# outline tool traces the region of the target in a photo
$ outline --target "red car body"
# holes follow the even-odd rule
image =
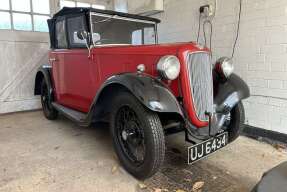
[[[161,21],[153,18],[105,10],[106,11],[89,8],[64,8],[48,21],[51,44],[51,50],[49,54],[49,64],[40,67],[35,80],[35,95],[40,95],[44,114],[48,120],[55,120],[60,112],[61,113],[81,126],[88,126],[97,121],[107,121],[110,125],[110,129],[113,140],[114,147],[120,161],[129,173],[140,179],[148,178],[158,171],[164,160],[166,146],[164,136],[180,132],[185,132],[185,140],[193,144],[188,150],[188,163],[192,163],[220,149],[237,138],[243,128],[244,118],[244,108],[241,101],[249,96],[249,89],[247,85],[240,77],[233,73],[233,66],[231,60],[226,57],[219,58],[214,66],[211,62],[211,54],[209,49],[194,42],[163,44],[157,44],[157,24]]]
[[[165,83],[176,97],[178,97],[180,90],[184,98],[184,103],[185,109],[192,123],[198,128],[203,127],[208,125],[208,122],[202,121],[199,120],[196,115],[191,95],[190,86],[186,64],[187,53],[200,52],[210,52],[207,48],[200,48],[196,43],[178,43],[176,44],[146,45],[144,46],[127,46],[105,47],[97,47],[92,49],[91,52],[90,57],[88,57],[88,51],[83,49],[59,50],[52,50],[49,55],[52,67],[52,76],[56,99],[57,102],[63,105],[82,112],[88,113],[93,100],[102,84],[111,76],[123,73],[136,73],[138,64],[145,64],[146,68],[145,73],[155,77],[159,76],[156,65],[161,57],[165,55],[176,55],[180,60],[181,70],[179,78],[171,82],[165,80]],[[69,82],[68,84],[62,83],[64,82]]]

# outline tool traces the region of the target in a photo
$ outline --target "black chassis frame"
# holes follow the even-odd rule
[[[198,129],[191,124],[181,104],[180,99],[175,97],[168,88],[160,80],[148,75],[140,73],[125,73],[112,76],[102,85],[95,97],[88,113],[86,114],[78,112],[75,114],[82,116],[79,118],[72,114],[70,109],[58,105],[54,105],[55,108],[71,119],[75,121],[81,126],[88,126],[97,120],[102,118],[101,115],[111,112],[107,109],[112,109],[111,102],[112,96],[121,91],[127,91],[134,95],[142,104],[150,110],[158,113],[162,117],[166,116],[175,121],[171,124],[162,125],[165,128],[170,128],[165,130],[167,135],[181,131],[186,131],[186,140],[190,142],[204,140],[217,133],[211,135],[211,128],[207,127]],[[233,73],[228,79],[223,79],[214,72],[214,86],[217,91],[215,95],[215,103],[220,111],[216,111],[219,113],[227,113],[238,103],[242,100],[250,96],[250,92],[248,86],[240,77]],[[38,69],[35,81],[35,95],[40,95],[41,93],[40,87],[42,79],[45,79],[48,85],[50,95],[49,98],[53,104],[53,87],[50,75],[50,65],[45,65]]]

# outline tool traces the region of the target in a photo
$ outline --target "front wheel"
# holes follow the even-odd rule
[[[139,179],[144,179],[150,177],[158,171],[164,160],[165,150],[165,145],[163,129],[157,113],[150,111],[143,106],[134,96],[127,92],[123,92],[115,98],[113,105],[113,111],[111,115],[111,133],[115,150],[123,167],[134,176]]]
[[[243,102],[239,102],[231,111],[229,115],[229,119],[226,126],[228,128],[226,129],[228,132],[229,138],[229,142],[232,142],[237,139],[244,128],[245,114],[244,107],[242,103]]]

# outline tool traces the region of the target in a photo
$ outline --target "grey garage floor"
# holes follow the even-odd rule
[[[29,191],[65,191],[69,192],[90,191],[121,191],[125,192],[134,191],[161,191],[173,191],[180,190],[191,191],[194,183],[200,181],[204,182],[203,191],[224,191],[228,192],[235,191],[248,191],[259,179],[263,172],[287,159],[286,153],[276,150],[272,146],[243,137],[217,153],[191,166],[187,166],[185,149],[188,144],[183,141],[183,134],[167,137],[168,148],[165,163],[161,171],[152,178],[143,182],[137,181],[120,167],[112,147],[107,125],[99,124],[89,128],[80,128],[68,120],[62,117],[56,121],[49,121],[44,118],[41,111],[21,113],[0,116],[0,191],[6,192]]]

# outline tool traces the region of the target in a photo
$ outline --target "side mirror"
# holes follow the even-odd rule
[[[88,37],[88,35],[86,31],[82,30],[81,30],[77,32],[77,37],[82,40],[86,40]]]

